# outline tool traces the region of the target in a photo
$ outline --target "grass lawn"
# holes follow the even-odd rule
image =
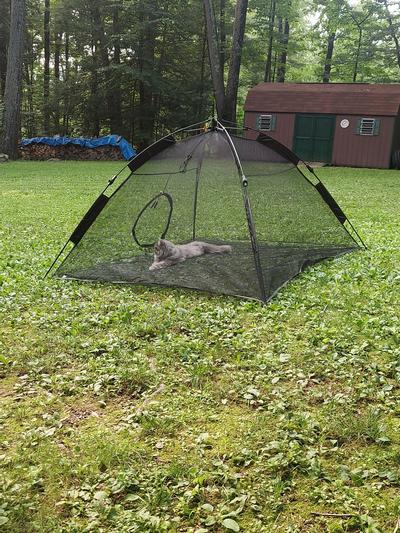
[[[109,177],[121,167],[119,163],[47,163],[19,162],[0,165],[0,530],[10,532],[230,532],[341,532],[345,531],[392,532],[400,515],[400,206],[400,172],[394,171],[325,168],[318,172],[369,245],[369,250],[318,264],[293,281],[267,306],[227,297],[210,296],[188,291],[126,286],[94,285],[42,278],[51,261]],[[322,513],[338,513],[346,516],[327,516]]]

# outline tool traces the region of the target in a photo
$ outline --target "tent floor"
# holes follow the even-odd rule
[[[116,261],[97,263],[90,267],[79,268],[67,259],[57,272],[55,276],[77,280],[167,286],[197,289],[208,292],[261,299],[259,284],[256,272],[254,258],[250,243],[237,241],[231,242],[223,241],[232,246],[232,254],[208,254],[187,260],[167,268],[155,271],[148,271],[153,259],[151,252]],[[277,290],[307,267],[324,259],[336,257],[360,249],[356,247],[324,247],[320,246],[259,243],[259,253],[267,299],[273,296]]]

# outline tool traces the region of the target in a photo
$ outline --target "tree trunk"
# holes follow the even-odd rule
[[[229,67],[226,91],[225,92],[224,81],[220,62],[221,56],[218,47],[218,42],[214,15],[211,0],[204,0],[204,6],[208,46],[211,72],[214,90],[218,119],[231,123],[236,123],[236,110],[240,68],[243,43],[247,12],[248,0],[237,0],[235,12],[235,16],[232,39],[232,44]]]
[[[112,92],[111,99],[113,103],[112,109],[109,110],[110,118],[110,132],[116,134],[123,135],[121,100],[122,98],[120,75],[118,68],[120,66],[121,60],[120,31],[121,33],[119,13],[122,7],[121,2],[114,2],[112,9],[113,46],[113,52],[112,63],[114,67],[111,74],[112,83],[110,89]]]
[[[153,85],[150,74],[154,71],[156,30],[155,26],[157,6],[157,0],[148,0],[146,3],[142,1],[140,6],[141,12],[140,16],[141,20],[141,24],[139,52],[139,69],[141,74],[139,82],[139,118],[138,122],[139,128],[138,136],[141,149],[147,146],[153,141],[154,127],[154,118]]]
[[[276,78],[277,65],[278,61],[278,52],[276,51],[275,50],[274,57],[273,65],[272,80],[270,81],[275,82]]]
[[[26,53],[24,65],[24,80],[26,91],[26,98],[28,110],[27,116],[25,121],[27,130],[27,136],[30,138],[35,136],[35,123],[34,116],[33,93],[34,60],[33,55],[33,39],[30,39],[30,41],[26,47]],[[27,35],[31,38],[29,32]]]
[[[33,128],[34,124],[33,117],[34,112],[33,111],[33,90],[30,72],[28,60],[24,65],[23,70],[24,68],[24,81],[26,94],[27,114],[25,121],[26,132],[28,138],[35,137]]]
[[[328,83],[330,82],[330,78],[332,62],[333,53],[335,40],[336,36],[336,32],[332,32],[328,37],[327,51],[326,53],[324,69],[323,76],[323,83]]]
[[[159,137],[163,127],[160,123],[160,114],[162,103],[162,90],[159,86],[153,95],[154,119],[154,133],[156,137]],[[157,69],[157,75],[159,80],[163,79],[163,74],[165,66],[166,60],[167,34],[167,26],[165,25],[163,29],[161,38],[160,43],[160,48],[158,64]]]
[[[135,127],[135,112],[136,104],[137,84],[137,80],[134,80],[132,89],[130,97],[130,112],[129,114],[130,118],[129,125],[130,123],[130,128],[129,139],[132,145],[134,145],[136,141],[135,136],[136,132]]]
[[[226,15],[226,0],[220,0],[220,16],[219,33],[220,55],[220,65],[222,76],[224,78],[224,70],[226,58],[226,21],[225,23]]]
[[[290,31],[288,19],[285,19],[284,28],[282,22],[279,24],[282,29],[280,34],[281,38],[281,42],[282,48],[279,59],[277,73],[277,82],[283,83],[285,80],[286,71],[287,53],[289,37],[289,31]]]
[[[353,73],[353,83],[355,83],[357,78],[359,61],[361,47],[362,37],[362,27],[358,25],[359,35],[357,47],[356,56]]]
[[[65,84],[67,88],[67,91],[64,92],[64,105],[62,125],[62,135],[64,136],[68,135],[69,131],[69,117],[70,99],[69,101],[68,87],[70,75],[69,54],[69,35],[68,30],[65,34],[64,54],[65,58]]]
[[[65,81],[68,81],[69,79],[69,71],[70,67],[69,62],[69,34],[67,31],[65,34],[65,45],[64,49],[65,61]]]
[[[48,136],[50,132],[50,115],[49,96],[50,92],[49,88],[50,84],[50,0],[45,0],[44,21],[44,66],[43,89],[43,133]]]
[[[363,25],[372,14],[372,7],[368,12],[362,20],[358,20],[354,12],[351,10],[350,14],[353,20],[358,29],[359,36],[358,39],[356,55],[355,63],[353,71],[353,82],[356,82],[358,73],[360,55],[362,40],[363,29]]]
[[[2,150],[9,155],[12,160],[18,158],[18,144],[20,133],[20,119],[22,86],[23,64],[24,39],[25,33],[25,0],[13,0],[11,7],[10,28],[10,36],[8,48],[7,69],[4,100],[5,107],[4,120],[4,125],[2,139]]]
[[[109,118],[113,111],[114,99],[113,101],[112,85],[108,69],[109,65],[108,48],[106,44],[102,14],[98,2],[90,2],[92,25],[92,35],[93,57],[92,68],[91,91],[91,104],[90,109],[91,111],[89,119],[91,123],[90,128],[90,134],[96,137],[100,135],[101,118],[104,113],[104,108],[102,94],[100,93],[101,75],[105,75],[105,88],[106,114]],[[105,74],[101,74],[101,69],[104,69]]]
[[[99,66],[98,61],[98,57],[96,53],[96,46],[94,45],[95,39],[93,39],[92,46],[92,71],[90,79],[90,96],[88,104],[85,129],[86,133],[92,137],[98,137],[100,130],[100,119],[99,115],[100,109],[100,102],[101,98],[99,94],[99,89],[98,70]]]
[[[4,96],[6,76],[7,66],[7,54],[9,35],[9,2],[4,0],[0,1],[0,99]]]
[[[266,82],[270,82],[272,78],[272,59],[273,43],[275,20],[276,4],[276,0],[271,0],[270,10],[269,27],[269,32],[268,47],[266,64],[265,68],[264,81]]]
[[[54,116],[54,131],[56,135],[60,133],[60,75],[60,61],[62,41],[62,35],[61,31],[57,31],[55,37],[54,60],[54,75],[55,85]]]
[[[224,115],[222,118],[232,123],[236,123],[236,116],[237,98],[242,51],[246,20],[248,0],[238,0],[236,5],[234,26],[233,31],[231,55],[229,69],[226,92],[226,97]]]
[[[201,56],[200,61],[201,67],[200,72],[199,89],[196,121],[203,120],[204,118],[204,101],[205,79],[205,66],[206,54],[207,38],[205,25],[204,24],[203,32],[203,36],[201,40]]]
[[[220,63],[220,58],[218,46],[218,42],[216,28],[216,23],[212,4],[211,0],[203,0],[204,4],[205,19],[210,65],[212,79],[217,110],[217,115],[222,118],[224,111],[225,97],[224,80],[222,75],[222,71]]]

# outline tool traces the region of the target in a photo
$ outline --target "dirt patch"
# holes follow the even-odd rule
[[[99,418],[100,416],[99,412],[95,411],[90,408],[79,407],[73,409],[69,414],[66,420],[65,419],[65,424],[74,425],[78,425],[82,421],[92,416]]]

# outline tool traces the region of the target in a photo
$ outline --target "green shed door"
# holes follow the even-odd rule
[[[327,115],[305,115],[300,114],[296,115],[293,150],[300,158],[306,161],[318,161],[330,163],[332,158],[332,151],[335,123],[335,116]]]

